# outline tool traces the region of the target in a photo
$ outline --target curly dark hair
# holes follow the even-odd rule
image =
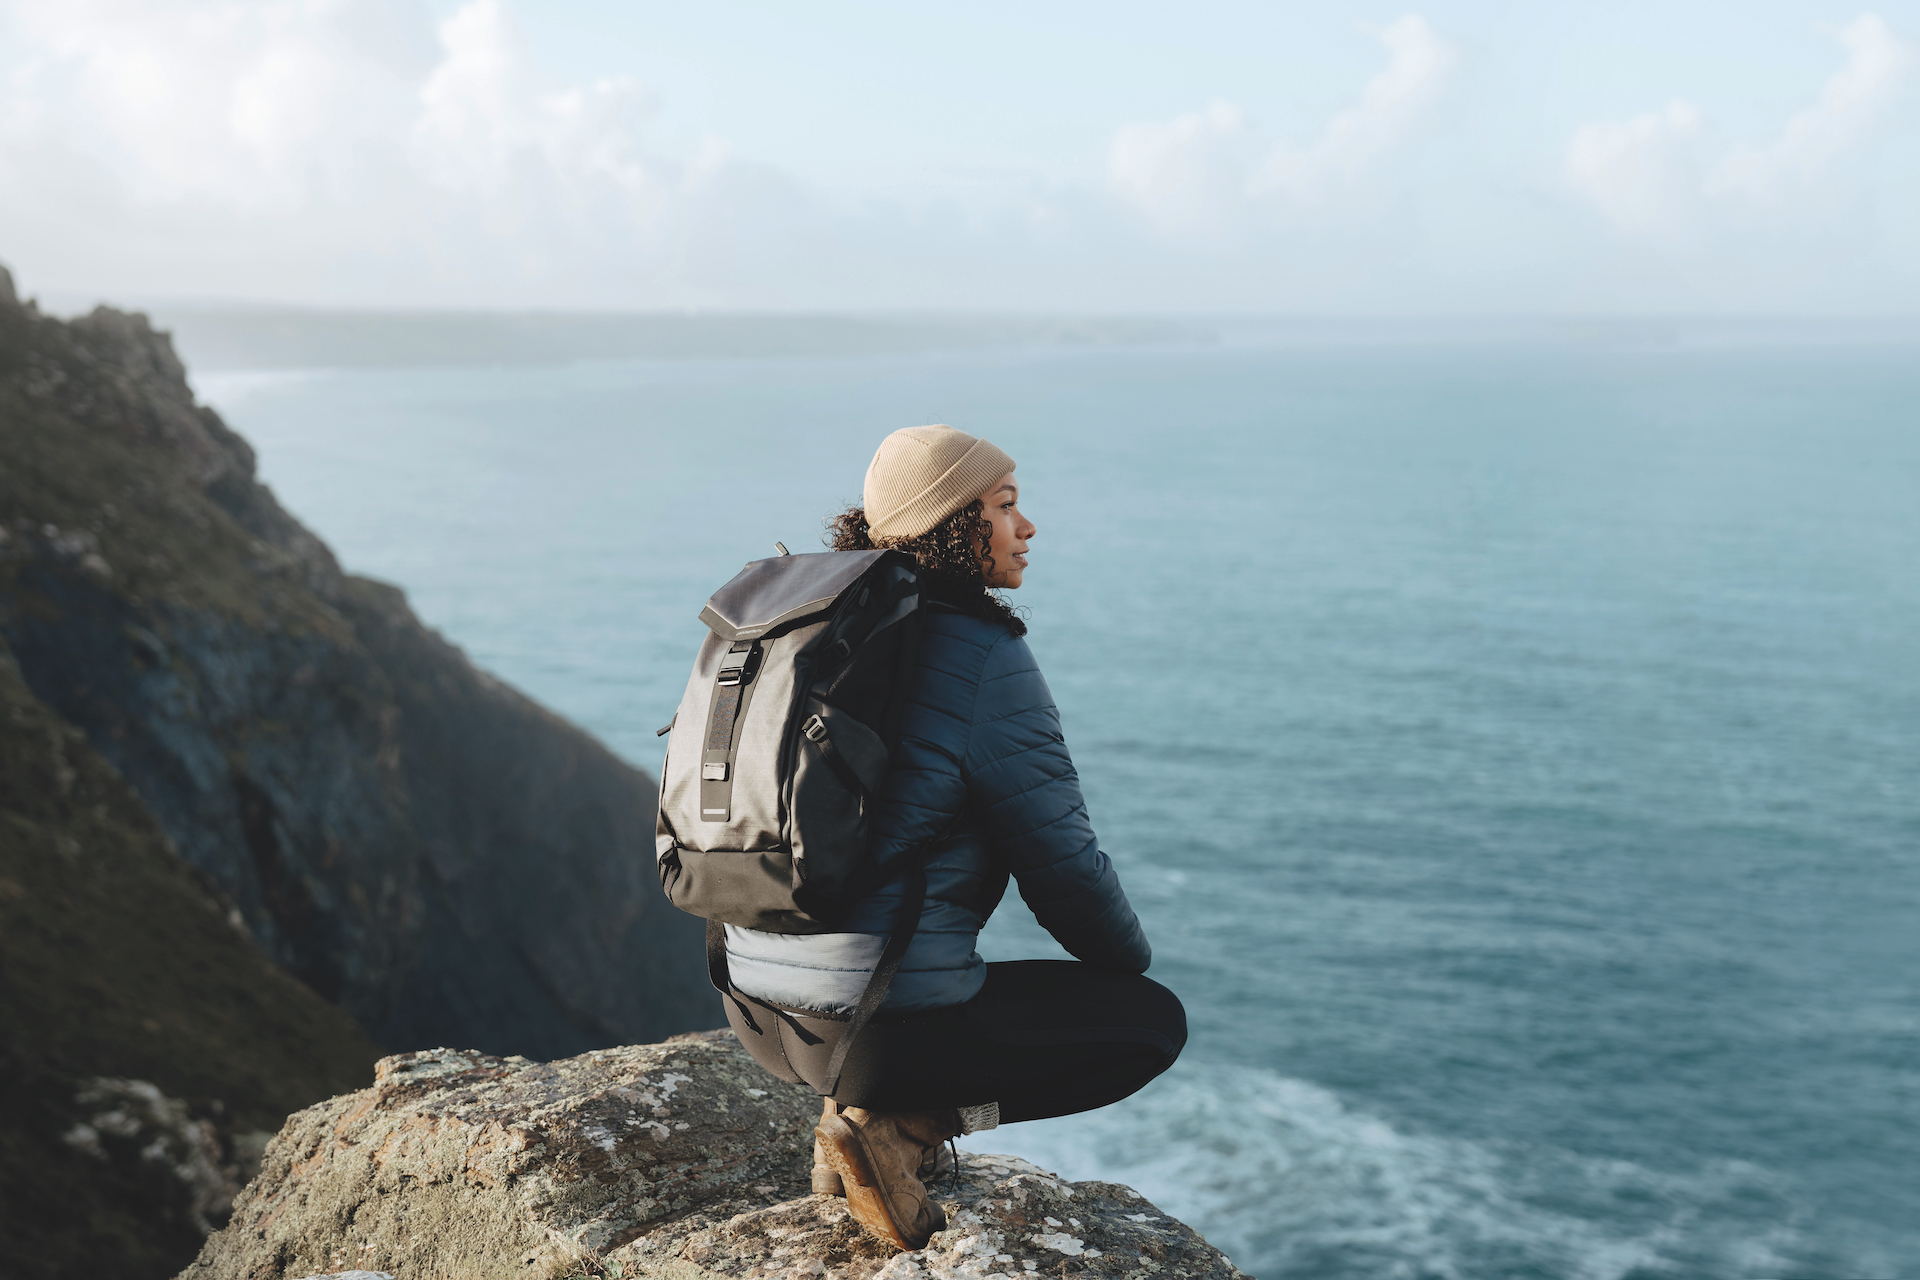
[[[1002,624],[1016,637],[1027,634],[1026,620],[988,584],[995,567],[990,548],[993,526],[984,517],[984,502],[978,498],[925,533],[911,538],[874,538],[862,507],[855,505],[826,521],[825,544],[836,551],[882,549],[899,550],[912,555],[928,576],[930,592],[936,598],[963,611]]]

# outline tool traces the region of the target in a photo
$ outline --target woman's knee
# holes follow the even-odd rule
[[[1167,1038],[1172,1046],[1166,1064],[1170,1066],[1184,1048],[1188,1035],[1188,1024],[1183,1004],[1173,992],[1160,984],[1142,976],[1141,980],[1157,993],[1157,998],[1146,1004],[1145,1011],[1153,1017],[1154,1028]]]

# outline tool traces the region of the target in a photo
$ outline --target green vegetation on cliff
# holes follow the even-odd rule
[[[39,1276],[150,1277],[168,1274],[198,1246],[206,1213],[218,1214],[221,1189],[250,1175],[247,1134],[277,1128],[288,1111],[366,1084],[378,1050],[352,1018],[272,963],[207,877],[182,859],[150,809],[80,731],[32,694],[6,641],[0,639],[0,1027],[0,1237],[9,1242],[0,1272]],[[57,624],[59,607],[29,584],[49,571],[114,582],[124,597],[261,615],[244,582],[245,550],[218,536],[220,510],[136,448],[100,448],[97,436],[30,391],[77,381],[30,340],[33,327],[52,324],[12,304],[10,282],[0,278],[0,457],[0,585],[11,609]],[[129,1113],[124,1133],[99,1133],[86,1123],[113,1102],[82,1103],[81,1096],[99,1079],[147,1082],[181,1111],[218,1168],[183,1178],[182,1137]],[[128,415],[132,374],[103,365],[77,403],[99,421]],[[315,611],[303,625],[322,629],[329,620]]]
[[[368,1083],[378,1050],[349,1017],[275,966],[231,916],[231,909],[176,853],[143,803],[82,736],[29,694],[5,649],[0,649],[0,1026],[0,1236],[9,1243],[0,1270],[43,1277],[167,1275],[198,1247],[201,1234],[192,1218],[194,1187],[176,1174],[177,1160],[145,1160],[108,1134],[98,1155],[65,1137],[90,1118],[78,1097],[98,1076],[147,1081],[209,1123],[221,1157],[241,1175],[250,1151],[234,1149],[234,1137],[277,1128],[288,1112]]]
[[[0,1275],[159,1278],[187,1262],[287,1113],[366,1082],[378,1041],[396,1049],[448,1043],[542,1058],[660,1036],[714,1022],[696,921],[666,904],[651,864],[654,784],[590,737],[482,672],[414,617],[397,588],[353,576],[255,480],[253,451],[193,396],[168,340],[141,317],[104,309],[68,323],[21,303],[0,268],[0,1029]]]
[[[83,734],[139,795],[183,857],[210,877],[270,956],[390,1046],[451,1043],[542,1058],[671,1033],[712,1020],[697,923],[666,903],[651,863],[654,783],[581,731],[471,666],[455,647],[416,620],[398,589],[352,575],[255,480],[253,451],[193,396],[168,340],[140,317],[103,309],[66,323],[18,302],[0,273],[0,631],[30,692]]]

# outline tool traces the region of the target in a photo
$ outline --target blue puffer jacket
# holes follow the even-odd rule
[[[919,675],[902,728],[902,741],[874,820],[877,857],[884,863],[937,834],[956,813],[965,813],[960,827],[928,864],[928,897],[917,931],[882,1009],[906,1011],[961,1004],[979,992],[986,973],[975,947],[978,932],[1001,900],[1010,874],[1039,921],[1070,953],[1084,961],[1134,972],[1147,969],[1151,950],[1109,860],[1097,844],[1049,690],[1026,643],[995,622],[936,605],[929,615]],[[727,926],[729,968],[733,983],[749,995],[798,1008],[850,1013],[859,1000],[900,907],[903,885],[895,881],[856,906],[845,934],[783,935]]]

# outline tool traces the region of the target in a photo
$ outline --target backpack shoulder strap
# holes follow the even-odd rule
[[[824,1096],[830,1096],[836,1091],[845,1060],[854,1041],[883,1003],[915,934],[923,912],[927,887],[926,864],[929,855],[916,849],[912,864],[907,873],[906,893],[893,929],[852,1017],[834,1048],[821,1089]]]

